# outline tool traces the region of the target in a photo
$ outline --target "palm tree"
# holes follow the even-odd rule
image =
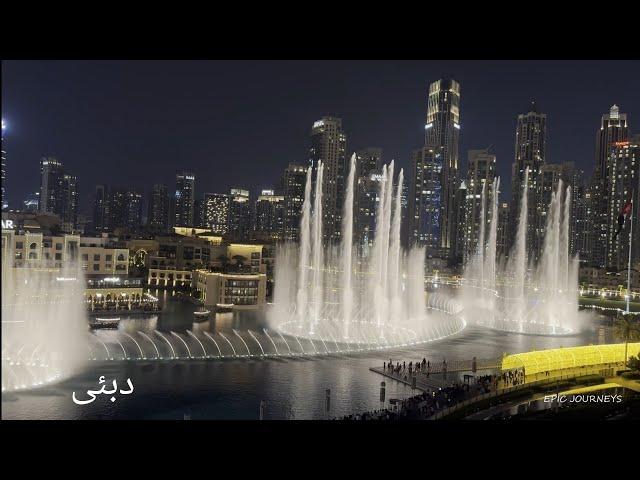
[[[222,264],[222,271],[226,273],[226,269],[228,265],[230,259],[224,254],[222,254],[217,257],[217,258]]]
[[[241,269],[246,261],[247,261],[247,258],[241,255],[235,255],[231,258],[236,261],[236,263],[239,267]]]
[[[629,341],[632,341],[640,339],[640,322],[633,321],[631,315],[619,314],[615,322],[614,327],[614,335],[625,342],[625,353],[624,366],[627,367],[627,354]]]

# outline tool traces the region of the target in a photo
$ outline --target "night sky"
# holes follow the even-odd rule
[[[595,137],[601,117],[614,102],[628,115],[631,132],[640,132],[639,61],[345,61],[2,61],[2,116],[7,125],[4,149],[7,153],[7,194],[11,209],[20,206],[28,193],[39,189],[39,158],[53,155],[63,162],[67,172],[78,175],[82,202],[81,213],[90,214],[90,202],[96,183],[137,187],[146,194],[153,183],[166,183],[173,191],[176,171],[183,168],[196,173],[196,192],[226,192],[233,186],[250,188],[253,194],[275,185],[288,162],[307,162],[311,124],[325,114],[342,117],[349,151],[370,146],[382,147],[385,162],[394,159],[406,168],[411,150],[423,145],[428,83],[446,75],[461,82],[461,166],[466,171],[467,149],[494,147],[505,200],[510,194],[510,178],[517,113],[527,112],[530,100],[535,98],[541,111],[548,114],[548,162],[574,161],[589,173],[593,169]]]

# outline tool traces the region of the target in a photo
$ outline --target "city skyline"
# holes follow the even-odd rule
[[[497,175],[502,176],[501,202],[509,199],[517,114],[525,113],[532,98],[547,116],[547,163],[575,162],[589,177],[595,162],[595,135],[602,117],[615,102],[629,117],[630,132],[634,132],[634,112],[640,109],[631,81],[638,66],[635,62],[607,62],[607,70],[598,67],[599,62],[464,62],[458,61],[350,62],[288,62],[191,62],[3,62],[3,117],[7,124],[5,152],[9,208],[21,207],[24,199],[37,188],[39,158],[52,155],[65,165],[65,169],[78,177],[80,196],[79,212],[90,216],[95,184],[141,188],[145,201],[154,183],[168,184],[170,192],[178,170],[192,170],[196,177],[196,199],[206,192],[228,193],[230,186],[249,188],[254,199],[262,189],[274,188],[288,163],[307,165],[312,123],[325,116],[340,117],[348,139],[347,154],[369,147],[382,147],[384,162],[396,159],[396,164],[407,169],[412,151],[421,147],[427,108],[428,86],[445,72],[461,84],[460,178],[465,178],[467,151],[488,147],[496,155]],[[207,86],[204,81],[224,67],[227,75]],[[317,69],[327,70],[325,87],[312,75]],[[94,86],[76,93],[75,86],[88,84],[82,79],[91,75]],[[246,72],[253,70],[261,73],[259,86]],[[261,100],[252,111],[242,105],[255,100],[257,95]],[[372,69],[378,72],[377,80],[363,79]],[[54,82],[58,88],[39,88],[40,82]],[[557,81],[552,83],[540,81],[551,73]],[[334,76],[343,79],[338,89],[331,81]],[[164,76],[150,80],[148,76],[163,70]],[[111,160],[114,168],[95,168]],[[139,90],[142,81],[148,82],[149,90]],[[273,112],[285,113],[273,122]],[[192,87],[189,91],[179,88],[187,83]],[[594,81],[578,81],[586,75]],[[317,95],[304,95],[309,88]],[[527,64],[527,76],[520,70]],[[200,94],[205,101],[195,101]],[[328,63],[337,68],[326,69]]]

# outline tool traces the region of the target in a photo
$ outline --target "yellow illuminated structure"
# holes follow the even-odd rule
[[[615,344],[595,345],[563,348],[529,352],[505,356],[502,361],[502,371],[524,368],[527,376],[543,372],[581,367],[586,367],[607,364],[623,363],[625,354],[625,343]],[[628,357],[640,355],[640,342],[628,344]]]

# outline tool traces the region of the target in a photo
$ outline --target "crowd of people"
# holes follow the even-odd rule
[[[503,373],[482,375],[473,377],[466,376],[465,382],[456,381],[445,387],[435,389],[401,400],[396,401],[388,407],[363,413],[345,416],[341,420],[352,421],[380,421],[406,419],[425,419],[444,409],[448,408],[462,401],[503,388],[522,384],[526,381],[524,369],[515,369]],[[430,361],[423,357],[422,361],[398,362],[394,363],[391,359],[383,364],[383,369],[386,373],[403,378],[414,376],[418,373],[429,375],[432,369]],[[443,360],[442,372],[446,374],[446,360]]]
[[[525,371],[523,367],[518,369],[511,370],[502,373],[501,378],[504,387],[510,387],[520,385],[525,383]]]
[[[400,376],[404,375],[405,381],[409,377],[413,376],[419,373],[423,373],[429,376],[432,370],[432,367],[430,361],[423,357],[422,361],[415,361],[417,362],[410,361],[407,365],[406,361],[394,363],[391,358],[388,363],[383,361],[383,369],[386,373]],[[442,371],[446,373],[446,360],[443,360]]]

